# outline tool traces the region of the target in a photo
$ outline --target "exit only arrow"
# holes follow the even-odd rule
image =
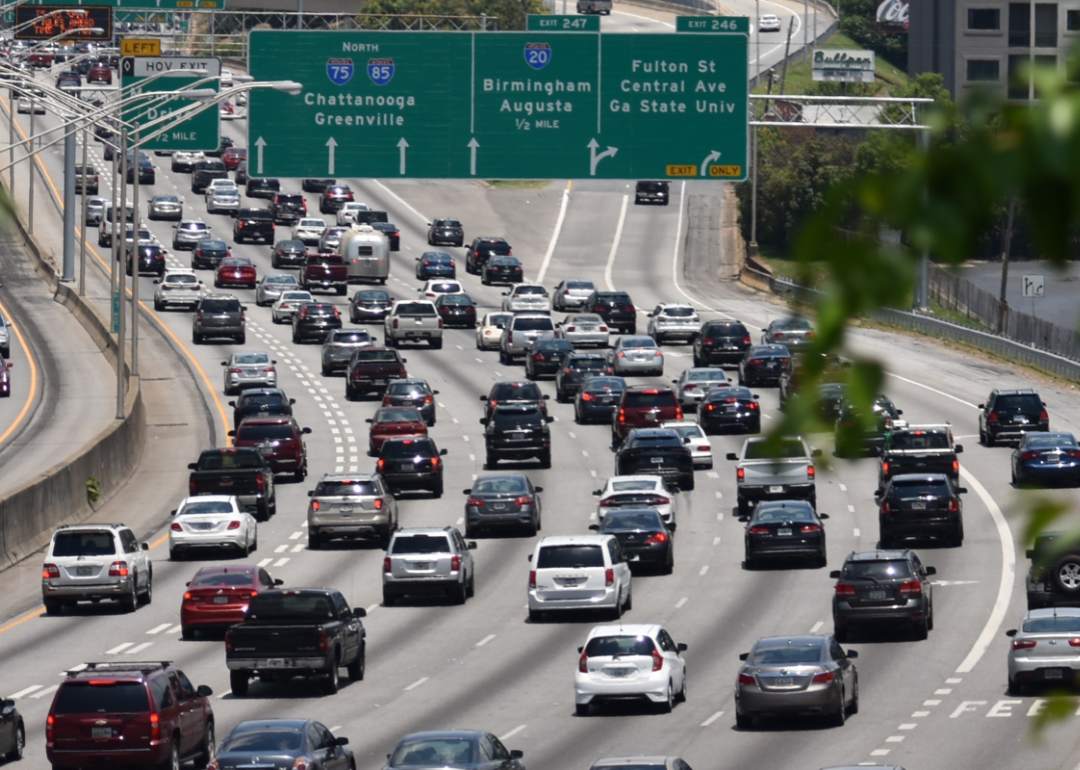
[[[590,176],[595,176],[598,162],[606,157],[614,157],[619,149],[615,147],[608,146],[606,150],[598,154],[597,151],[599,144],[594,137],[587,145],[590,150]]]

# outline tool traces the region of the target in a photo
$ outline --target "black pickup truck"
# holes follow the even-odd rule
[[[886,434],[879,462],[879,490],[884,490],[891,478],[901,474],[920,473],[941,473],[947,475],[954,484],[959,483],[959,464],[957,455],[963,451],[962,445],[954,444],[951,426],[946,425],[910,425],[905,428]]]
[[[250,680],[254,676],[264,682],[283,682],[295,677],[323,677],[323,690],[331,695],[339,690],[339,667],[346,667],[350,681],[362,681],[365,669],[366,633],[361,619],[367,615],[363,608],[351,609],[342,594],[333,588],[287,589],[261,593],[251,599],[245,621],[230,628],[225,637],[226,663],[229,670],[232,695],[241,697],[247,694]]]
[[[231,495],[237,497],[241,505],[248,509],[253,509],[258,520],[265,521],[276,512],[276,497],[273,472],[270,466],[259,450],[252,448],[216,448],[202,451],[197,462],[187,465],[192,472],[189,478],[189,496],[212,495]]]
[[[235,243],[239,244],[245,241],[249,242],[258,240],[268,243],[274,243],[275,225],[275,216],[269,209],[259,208],[243,208],[238,211],[234,225],[233,239]]]
[[[228,173],[222,160],[206,159],[197,162],[192,170],[191,181],[191,189],[193,193],[202,194],[211,181],[217,179],[228,179]]]

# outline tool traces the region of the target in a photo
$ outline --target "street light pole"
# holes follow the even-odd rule
[[[117,387],[116,392],[116,419],[121,420],[125,417],[124,405],[126,393],[126,379],[124,375],[125,347],[125,320],[124,305],[126,286],[124,266],[120,264],[120,247],[126,239],[126,184],[128,135],[126,127],[122,127],[120,147],[120,200],[119,219],[114,199],[112,231],[113,247],[113,271],[116,276],[118,304],[118,324],[116,364]]]
[[[27,157],[29,161],[28,168],[28,183],[29,187],[28,198],[28,232],[33,234],[34,202],[34,168],[36,161],[34,157],[33,139],[34,135],[35,113],[36,104],[32,91],[29,95],[30,107],[30,129],[27,144]]]
[[[132,186],[132,194],[134,217],[133,243],[131,256],[132,270],[131,332],[132,343],[131,372],[132,376],[138,376],[138,342],[139,290],[139,270],[140,262],[139,245],[140,223],[139,197],[141,164],[139,155],[141,151],[140,142],[136,142],[132,151],[134,166],[127,164],[133,179]]]
[[[85,296],[86,262],[86,241],[88,197],[84,176],[82,184],[82,215],[80,231],[80,265],[79,296]],[[88,145],[90,138],[88,129],[84,127],[82,133],[83,141],[82,166],[84,175],[88,167]]]

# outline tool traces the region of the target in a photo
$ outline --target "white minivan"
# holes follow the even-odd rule
[[[390,263],[389,250],[389,242],[386,236],[368,225],[354,225],[344,234],[337,251],[342,255],[347,266],[350,282],[359,281],[371,281],[384,284],[389,274]]]
[[[554,536],[542,538],[529,558],[531,563],[528,594],[529,618],[531,622],[541,622],[546,612],[580,610],[609,610],[617,619],[632,606],[631,574],[628,560],[616,538],[608,533],[591,535]]]

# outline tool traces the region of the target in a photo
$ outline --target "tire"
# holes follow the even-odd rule
[[[913,629],[914,633],[914,637],[916,641],[925,641],[928,637],[928,624],[925,617],[921,622],[916,622]]]
[[[153,594],[153,574],[151,569],[148,573],[147,584],[142,596],[142,603],[146,605],[151,605]]]
[[[180,765],[179,748],[177,740],[174,738],[171,743],[170,752],[169,757],[159,766],[159,770],[180,770]]]
[[[681,703],[685,703],[687,700],[687,674],[684,668],[683,675],[683,679],[680,691],[676,695],[676,702]]]
[[[444,493],[444,485],[443,481],[439,481],[435,487],[433,488],[432,492],[435,497],[442,497]]]
[[[236,339],[237,344],[242,345],[246,344],[246,334],[240,334]]]
[[[323,364],[321,367],[321,373],[323,377],[329,377],[332,373],[330,369]]]
[[[121,597],[119,601],[121,610],[126,613],[132,613],[136,611],[138,601],[137,588],[133,585],[131,593],[128,595]]]
[[[10,762],[20,760],[23,756],[25,745],[25,730],[24,725],[20,722],[16,728],[14,745],[10,751],[5,755],[5,759]]]
[[[362,647],[356,659],[347,666],[347,673],[350,680],[354,682],[363,680],[365,673],[365,666],[366,650]]]
[[[434,350],[438,350],[442,349],[443,345],[443,340],[440,338],[436,339],[431,339],[429,345],[430,343],[430,349]]]
[[[736,712],[736,727],[741,730],[749,730],[753,728],[754,720],[753,715],[743,714]]]
[[[589,716],[591,704],[575,704],[575,713],[577,716],[584,717]]]
[[[233,695],[239,697],[243,697],[247,695],[249,686],[249,680],[248,675],[245,671],[239,670],[230,670],[230,687]]]
[[[486,458],[486,466],[489,470],[493,470],[497,467],[498,459],[493,456],[489,454]]]
[[[1024,696],[1028,694],[1028,687],[1025,685],[1009,679],[1007,695],[1016,696]]]
[[[181,633],[182,639],[186,641],[190,641],[194,640],[196,633],[193,628],[186,627],[182,627]]]
[[[841,693],[839,709],[829,717],[830,724],[835,727],[843,727],[846,723],[847,712],[846,699],[846,691],[842,688]]]
[[[927,613],[927,626],[928,630],[933,630],[934,626],[934,618],[933,607],[932,602],[928,608]]]
[[[268,501],[264,498],[263,498],[256,501],[256,520],[260,522],[265,522],[269,520],[270,514]]]
[[[474,573],[470,573],[469,580],[466,587],[466,598],[471,598],[475,596],[475,577]]]
[[[539,624],[544,622],[544,612],[539,610],[534,610],[530,609],[528,612],[528,619],[530,623]]]
[[[739,517],[747,517],[752,515],[753,509],[749,504],[749,503],[742,499],[738,499],[737,509]]]
[[[850,636],[848,626],[834,624],[834,637],[838,643],[848,643]]]
[[[156,299],[154,301],[154,310],[158,312],[160,312],[164,310],[164,306]]]
[[[1052,571],[1052,579],[1055,586],[1062,592],[1073,596],[1080,595],[1080,556],[1074,555],[1066,555],[1059,560]]]
[[[62,611],[62,603],[56,600],[45,600],[44,603],[46,614],[52,616],[60,615]]]
[[[688,478],[690,479],[681,485],[681,486],[684,491],[693,491],[695,488],[695,478],[692,472]]]
[[[466,603],[467,597],[467,588],[464,582],[455,587],[450,594],[451,601],[457,605],[462,605]]]
[[[859,713],[859,687],[858,676],[856,675],[853,688],[853,695],[851,704],[848,708],[848,714],[853,715]]]
[[[674,707],[675,697],[672,683],[669,681],[666,693],[666,700],[658,704],[660,713],[671,713]]]
[[[550,451],[543,453],[540,457],[540,464],[543,469],[550,469],[552,465],[551,460],[551,456]]]
[[[502,365],[510,365],[510,362],[508,361],[508,357],[500,347],[499,354],[499,363]]]
[[[207,721],[205,730],[202,750],[196,760],[195,765],[196,768],[205,767],[214,757],[216,753],[216,742],[213,721]]]
[[[338,692],[340,685],[338,660],[335,651],[333,660],[329,669],[328,669],[326,678],[323,683],[323,692],[327,695],[333,695]]]

